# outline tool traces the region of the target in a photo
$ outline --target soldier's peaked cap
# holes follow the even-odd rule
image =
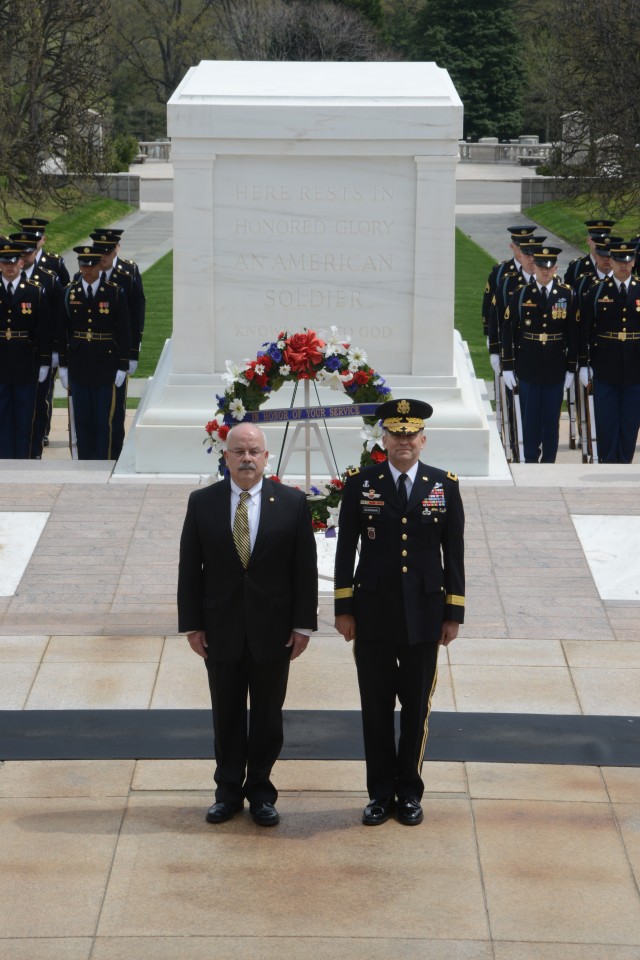
[[[415,434],[424,428],[424,420],[430,418],[433,412],[432,406],[426,402],[411,399],[387,400],[377,408],[376,415],[382,422],[383,429],[395,434]]]
[[[551,267],[556,263],[558,255],[563,251],[560,247],[540,246],[533,252],[534,260],[538,266],[547,267]]]
[[[534,233],[536,228],[535,225],[515,225],[507,228],[511,236],[512,241],[516,243],[521,239],[531,237]]]
[[[74,252],[78,255],[78,264],[81,266],[92,266],[98,264],[100,261],[102,256],[102,252],[95,249],[95,247],[87,245],[83,245],[73,248]]]
[[[0,242],[0,262],[14,263],[21,257],[23,251],[17,248],[16,243],[10,240]]]
[[[632,241],[620,241],[613,243],[610,247],[610,256],[614,261],[621,262],[629,262],[635,258],[636,254],[636,244]]]
[[[598,234],[605,235],[611,232],[611,228],[615,225],[615,221],[611,220],[597,219],[599,220],[590,220],[584,222],[590,235]]]
[[[46,219],[34,217],[29,217],[25,218],[20,218],[18,221],[22,229],[34,232],[40,237],[45,231],[46,226],[48,225],[50,221]]]

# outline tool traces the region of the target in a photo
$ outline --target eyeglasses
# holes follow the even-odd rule
[[[234,457],[240,459],[246,456],[252,457],[252,459],[256,458],[265,452],[263,449],[253,448],[248,450],[238,449],[228,450],[227,452],[231,454]]]

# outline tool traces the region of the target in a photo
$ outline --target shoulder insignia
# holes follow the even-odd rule
[[[453,481],[457,482],[458,480],[458,476],[450,471],[448,471],[447,474],[447,478]]]
[[[360,468],[358,467],[351,467],[347,469],[347,476],[352,477],[350,476],[355,476],[360,473]]]

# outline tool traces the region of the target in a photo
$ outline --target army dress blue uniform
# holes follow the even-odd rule
[[[37,389],[33,432],[32,436],[31,453],[32,458],[41,457],[43,451],[44,439],[49,433],[53,404],[53,395],[56,369],[51,365],[45,380],[38,382]],[[57,331],[55,327],[58,313],[60,297],[64,294],[57,274],[36,265],[33,269],[28,279],[44,288],[50,310],[52,327],[52,353],[57,352],[57,345],[56,341]]]
[[[50,366],[53,320],[43,288],[36,283],[18,278],[13,283],[13,293],[10,297],[4,283],[0,281],[0,458],[28,459],[30,454],[39,370],[41,366]]]
[[[595,283],[583,300],[581,325],[580,366],[593,368],[593,389],[599,462],[612,463],[631,463],[635,452],[640,421],[640,281],[633,276],[625,283],[625,294],[621,293],[613,277]]]
[[[502,369],[515,371],[519,384],[525,461],[553,463],[556,458],[559,440],[559,424],[566,373],[576,369],[578,346],[578,327],[576,298],[572,288],[555,277],[546,301],[535,278],[513,291],[510,297],[502,330]]]
[[[59,310],[58,323],[58,341],[60,368],[68,367],[69,389],[72,398],[79,459],[113,459],[112,426],[116,400],[115,376],[118,370],[128,371],[130,348],[130,331],[128,310],[124,295],[116,284],[99,282],[92,302],[85,292],[82,280],[77,279],[66,290]]]
[[[354,650],[360,690],[367,773],[369,797],[422,797],[424,787],[421,774],[432,696],[435,686],[440,635],[443,621],[464,622],[464,511],[456,476],[418,461],[410,496],[404,508],[388,462],[353,471],[346,481],[341,507],[335,569],[335,613],[354,615],[356,631]],[[401,703],[400,737],[396,748],[393,719],[396,695]],[[358,543],[361,551],[354,574]]]

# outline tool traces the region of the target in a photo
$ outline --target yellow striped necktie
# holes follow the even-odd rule
[[[251,550],[248,517],[248,500],[251,498],[249,492],[243,491],[240,495],[239,503],[235,514],[233,528],[233,538],[239,556],[245,570],[249,563]]]

